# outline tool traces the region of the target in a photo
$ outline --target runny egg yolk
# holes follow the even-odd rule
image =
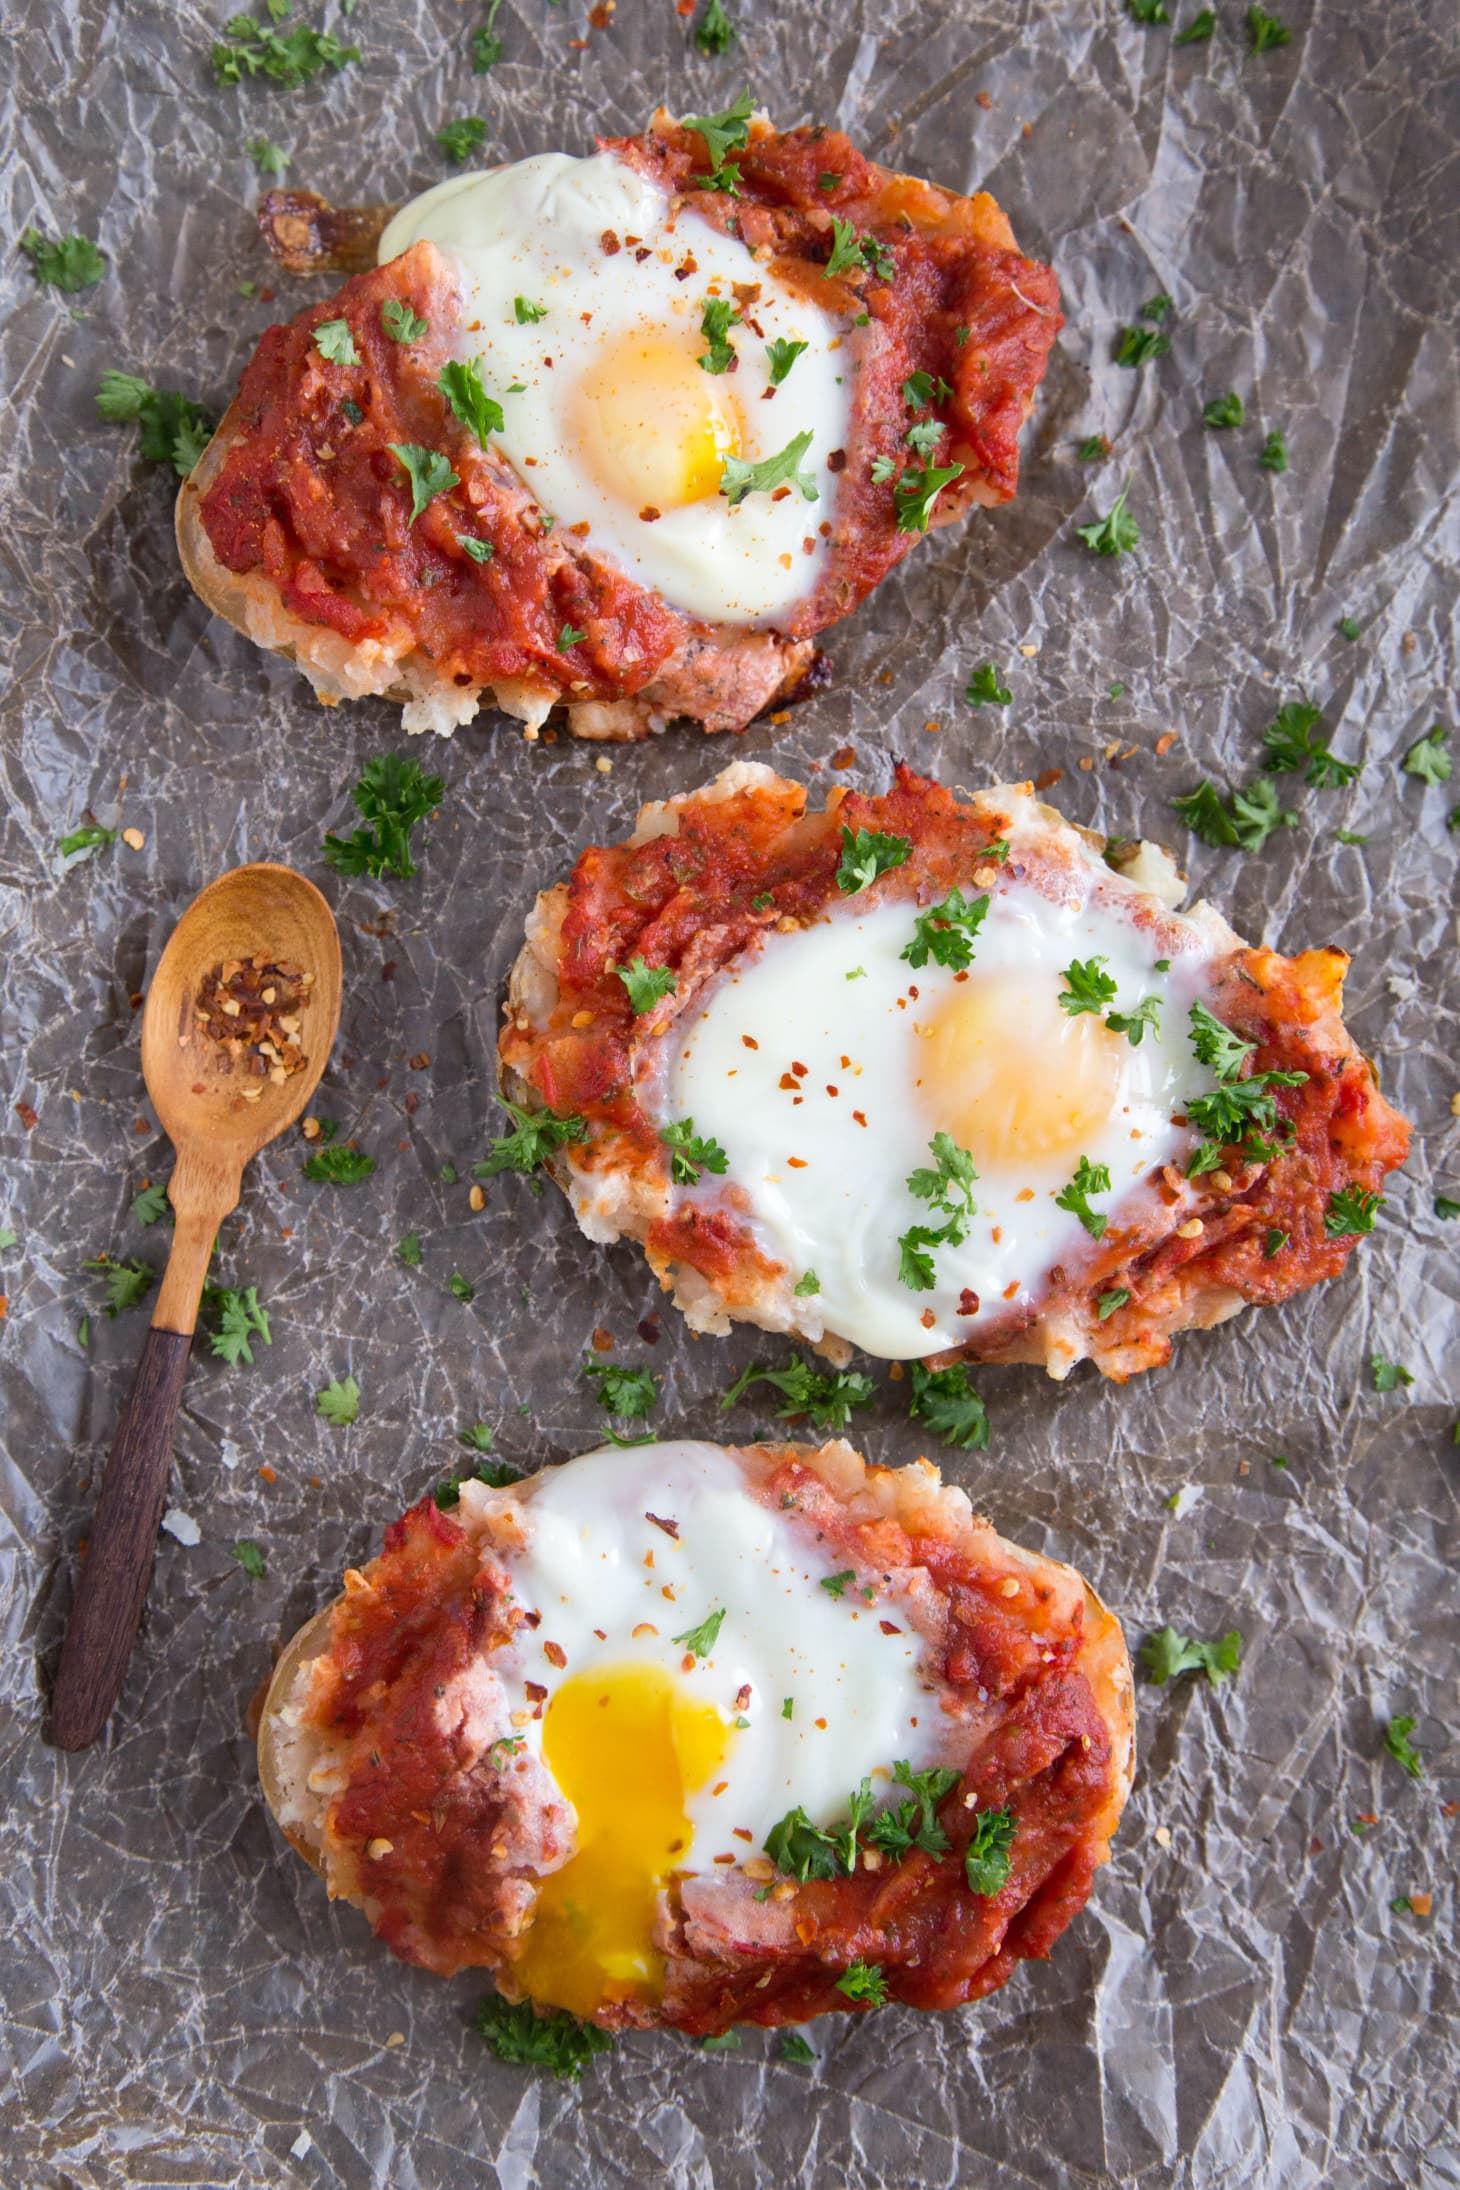
[[[582,459],[602,490],[639,513],[649,507],[660,513],[718,495],[725,458],[742,452],[743,425],[737,401],[722,377],[705,372],[697,362],[697,337],[658,330],[632,330],[598,348],[573,391],[569,420]]]
[[[976,1168],[986,1172],[1075,1153],[1106,1123],[1117,1099],[1121,1066],[1121,1038],[1108,1031],[1098,1014],[1067,1015],[1058,1004],[1058,985],[1047,976],[995,972],[954,986],[923,1024],[926,1038],[919,1052],[919,1092],[929,1117],[971,1155]]]
[[[658,1994],[663,1963],[652,1941],[658,1891],[668,1875],[684,1863],[694,1834],[685,1810],[686,1797],[707,1783],[728,1754],[733,1732],[713,1706],[696,1700],[657,1665],[636,1662],[571,1676],[553,1693],[543,1719],[543,1755],[558,1787],[577,1813],[577,1846],[567,1864],[543,1880],[516,1974],[531,1997],[587,2017],[608,2001]]]

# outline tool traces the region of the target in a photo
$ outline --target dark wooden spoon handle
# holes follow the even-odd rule
[[[141,1619],[170,1472],[174,1430],[193,1334],[151,1328],[110,1453],[83,1563],[80,1567],[52,1700],[51,1725],[55,1741],[66,1750],[84,1749],[100,1735],[121,1688]]]

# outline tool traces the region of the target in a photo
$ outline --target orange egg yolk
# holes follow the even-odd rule
[[[1074,1154],[1106,1123],[1119,1095],[1123,1042],[1092,1012],[1069,1017],[1058,1005],[1059,986],[1053,977],[993,972],[954,986],[923,1024],[927,1036],[919,1051],[919,1093],[929,1118],[969,1152],[980,1172],[1001,1170]]]
[[[718,494],[725,457],[741,454],[744,435],[739,404],[723,378],[706,373],[697,362],[699,337],[656,330],[628,333],[601,346],[573,390],[569,418],[576,448],[602,491],[639,512],[648,507],[662,513]]]
[[[657,1665],[629,1663],[567,1678],[551,1697],[543,1719],[543,1757],[561,1792],[577,1813],[577,1847],[566,1865],[543,1880],[515,1974],[531,1997],[587,2017],[608,2002],[658,1996],[664,1967],[653,1941],[658,1895],[665,1881],[686,1859],[693,1837],[685,1798],[708,1782],[728,1753],[733,1734],[714,1707],[693,1697]]]

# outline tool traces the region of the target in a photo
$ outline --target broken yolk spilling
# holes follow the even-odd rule
[[[662,513],[718,494],[726,457],[741,454],[743,435],[738,402],[722,381],[700,369],[693,346],[659,333],[634,332],[603,345],[575,389],[572,404],[572,432],[589,469],[605,492],[635,511],[650,508]]]
[[[652,1943],[658,1895],[668,1875],[685,1864],[693,1838],[685,1798],[707,1783],[728,1754],[732,1732],[713,1706],[696,1700],[660,1668],[644,1662],[571,1676],[555,1691],[543,1718],[543,1756],[561,1792],[577,1813],[577,1849],[566,1865],[542,1880],[523,1952],[513,1973],[532,1998],[586,2017],[608,2002],[657,1995],[662,1985],[662,1959]]]
[[[1109,1119],[1120,1085],[1121,1038],[1107,1031],[1099,1014],[1066,1015],[1053,984],[1017,974],[989,974],[956,986],[932,1015],[920,1059],[920,1093],[928,1111],[985,1173],[1065,1155],[1080,1149]]]

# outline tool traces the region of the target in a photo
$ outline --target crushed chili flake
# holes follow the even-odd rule
[[[259,953],[251,957],[222,960],[203,979],[194,998],[192,1023],[179,1035],[179,1047],[189,1046],[195,1025],[205,1038],[224,1072],[238,1065],[250,1079],[281,1085],[306,1066],[307,1056],[300,1039],[302,1019],[316,978],[314,973]]]

